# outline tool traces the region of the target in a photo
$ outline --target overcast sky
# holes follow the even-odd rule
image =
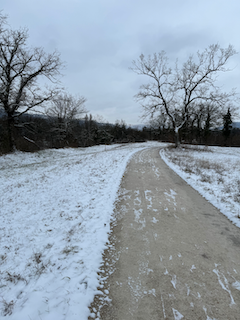
[[[100,115],[106,120],[113,123],[117,120],[123,119],[128,124],[136,124],[141,123],[140,117],[142,113],[141,106],[134,100],[134,96],[138,91],[139,86],[147,80],[129,70],[133,60],[138,58],[141,53],[148,54],[165,50],[171,62],[177,59],[184,60],[191,54],[203,49],[214,43],[219,43],[223,48],[231,44],[240,52],[240,0],[234,0],[101,0],[0,0],[2,12],[8,15],[8,23],[12,28],[27,27],[29,31],[29,45],[43,47],[46,52],[51,52],[57,49],[66,65],[62,82],[69,93],[82,95],[87,98],[86,108],[95,116]],[[225,90],[235,87],[239,90],[240,78],[240,54],[233,57],[229,66],[234,67],[232,71],[220,79],[226,84]]]

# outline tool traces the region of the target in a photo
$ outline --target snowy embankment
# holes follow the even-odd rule
[[[49,320],[76,319],[86,320],[89,315],[88,307],[97,291],[99,285],[98,274],[102,259],[102,254],[108,240],[108,234],[110,230],[110,223],[119,186],[128,161],[135,152],[144,148],[164,145],[159,143],[145,143],[139,144],[100,146],[90,148],[47,150],[32,154],[19,152],[0,157],[0,183],[1,189],[0,202],[0,317],[11,319]]]
[[[210,147],[193,147],[188,146],[177,149],[173,148],[162,149],[160,152],[162,158],[171,169],[172,169],[180,176],[191,186],[195,189],[205,198],[216,207],[233,222],[236,226],[240,227],[240,148]]]

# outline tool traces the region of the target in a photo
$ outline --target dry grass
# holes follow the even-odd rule
[[[42,261],[42,253],[40,252],[38,253],[34,253],[33,257],[33,261],[34,261],[38,264],[40,264]]]
[[[236,192],[234,195],[234,201],[240,203],[240,180],[236,180],[237,191]],[[238,215],[238,218],[240,218],[240,212]]]
[[[205,152],[213,152],[207,147],[209,146],[204,146],[194,145],[196,146],[190,145],[184,145],[183,144],[182,149],[190,151]]]
[[[48,268],[50,265],[50,260],[48,261],[43,261],[43,254],[41,252],[35,252],[32,258],[33,260],[33,269],[34,275],[40,277],[42,273],[46,272]],[[30,262],[28,266],[30,266],[32,265]]]
[[[76,246],[67,246],[63,249],[62,253],[68,255],[71,253],[78,253],[79,251],[78,252],[78,247]]]
[[[166,154],[170,161],[181,168],[185,172],[190,175],[196,175],[199,182],[200,181],[207,186],[203,187],[211,193],[212,191],[210,186],[208,186],[212,184],[219,185],[219,191],[222,192],[221,201],[226,202],[224,199],[225,195],[233,202],[240,204],[240,179],[231,181],[231,172],[239,172],[240,165],[240,161],[234,161],[230,163],[217,160],[215,161],[213,160],[214,158],[207,159],[207,155],[206,152],[212,152],[207,148],[195,146],[185,146],[181,148],[170,148],[166,149]]]
[[[0,264],[4,262],[6,260],[7,256],[6,254],[1,254],[0,257]]]
[[[7,277],[6,275],[5,280],[11,282],[15,284],[19,282],[19,281],[23,281],[27,283],[26,279],[25,279],[19,274],[13,274],[15,273],[11,274],[10,272],[7,272]]]
[[[210,176],[206,174],[202,174],[201,177],[200,181],[202,182],[211,184],[212,180],[211,176]]]
[[[14,307],[14,301],[12,300],[9,302],[8,302],[2,298],[2,302],[3,306],[2,310],[3,312],[3,316],[6,316],[11,315]]]

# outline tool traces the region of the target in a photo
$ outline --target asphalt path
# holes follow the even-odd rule
[[[115,210],[115,219],[112,223],[108,249],[104,252],[104,263],[100,273],[102,294],[96,296],[90,310],[96,315],[88,319],[115,320],[153,320],[166,319],[181,320],[213,319],[223,320],[240,319],[240,230],[177,175],[162,161],[159,155],[159,148],[151,148],[136,153],[128,165],[122,181],[119,197]]]

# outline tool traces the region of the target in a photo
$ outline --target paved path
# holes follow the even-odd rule
[[[171,319],[175,320],[220,319],[228,320],[235,319],[240,319],[240,230],[233,225],[217,210],[188,185],[161,160],[158,147],[138,152],[132,159],[127,168],[121,187],[121,194],[115,210],[116,221],[112,223],[112,230],[109,249],[105,251],[102,279],[104,295],[110,298],[111,302],[107,303],[102,296],[96,296],[91,308],[103,320],[148,320]]]

